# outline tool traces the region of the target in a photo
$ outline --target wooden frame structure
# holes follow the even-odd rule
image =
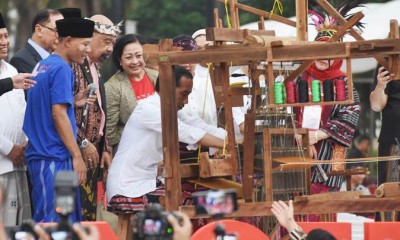
[[[215,68],[214,72],[217,82],[222,83],[223,100],[228,136],[227,151],[230,157],[227,161],[233,166],[234,172],[237,172],[237,163],[232,116],[232,98],[234,91],[229,85],[229,65],[247,65],[254,66],[257,61],[267,61],[269,71],[268,74],[269,84],[273,83],[272,62],[295,61],[301,61],[305,62],[285,80],[291,81],[317,59],[335,59],[339,58],[349,60],[353,58],[366,58],[374,57],[384,66],[389,66],[399,74],[398,67],[400,48],[400,41],[396,23],[391,23],[391,38],[383,40],[371,40],[365,41],[352,27],[355,23],[346,22],[329,4],[326,0],[316,0],[322,7],[338,20],[344,29],[335,37],[339,37],[349,29],[350,34],[356,38],[358,42],[318,43],[306,43],[307,37],[307,1],[296,0],[297,23],[294,23],[297,29],[297,42],[287,45],[277,38],[264,46],[253,46],[244,44],[230,45],[224,45],[223,41],[235,39],[241,40],[253,33],[247,30],[221,29],[221,22],[217,15],[215,17],[218,28],[207,29],[207,38],[216,42],[216,45],[208,48],[204,51],[192,52],[180,52],[172,51],[172,40],[161,40],[159,52],[148,57],[150,62],[158,62],[160,75],[160,91],[162,118],[164,162],[163,176],[166,180],[166,195],[165,202],[167,210],[175,210],[179,208],[194,217],[194,211],[192,207],[182,207],[180,198],[181,194],[181,176],[192,176],[198,169],[198,165],[180,167],[179,156],[177,126],[177,110],[175,102],[175,84],[172,71],[173,65],[187,63],[213,63]],[[296,212],[300,214],[321,213],[385,211],[400,209],[400,198],[363,198],[351,195],[343,198],[334,200],[335,204],[327,199],[295,201]],[[271,202],[259,202],[239,203],[239,211],[231,215],[232,217],[239,216],[259,216],[272,215],[270,211]],[[260,22],[266,17],[276,20],[281,20],[293,27],[293,22],[278,16],[240,4],[233,0],[229,0],[231,16],[234,28],[238,28],[238,9],[245,9],[260,15]],[[246,116],[246,132],[245,139],[250,149],[254,139],[247,137],[253,133],[255,128],[254,117],[254,107]],[[250,186],[252,180],[249,176],[251,169],[244,169],[244,189]],[[245,149],[244,161],[250,161],[255,158],[251,156],[252,152]],[[253,96],[257,95],[257,90],[255,86],[251,90]],[[290,106],[316,105],[312,104],[291,104]],[[249,199],[249,193],[243,192],[244,199]],[[389,64],[383,57],[389,55]],[[351,67],[349,63],[347,71],[351,73]],[[253,68],[252,76],[258,72]],[[352,99],[348,101],[334,103],[350,103]],[[352,88],[352,82],[350,78],[349,88]],[[278,107],[273,104],[267,107]],[[358,18],[363,17],[359,13]],[[260,24],[260,29],[264,28]]]

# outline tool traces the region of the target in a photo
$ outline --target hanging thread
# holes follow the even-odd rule
[[[295,83],[292,81],[286,83],[286,93],[287,103],[294,103],[296,102],[295,89]]]
[[[283,13],[283,5],[281,1],[282,0],[275,0],[273,6],[272,10],[271,11],[271,17],[273,13],[274,15],[275,9],[276,8],[277,8],[281,16]]]
[[[326,102],[333,101],[334,99],[334,91],[333,84],[332,80],[325,80],[324,82],[323,80],[323,85],[324,101]]]
[[[335,81],[336,98],[336,101],[342,101],[346,100],[346,94],[345,85],[345,81],[341,79],[339,79]]]
[[[229,28],[231,28],[231,24],[228,8],[228,0],[225,0],[225,6],[226,16],[228,27]]]
[[[274,83],[274,103],[277,104],[283,104],[284,102],[284,84],[281,82],[278,82]]]
[[[308,93],[309,89],[308,86],[308,82],[305,80],[299,80],[297,84],[298,89],[299,103],[304,103],[309,102],[309,97]]]
[[[312,98],[312,102],[321,102],[321,90],[320,81],[318,80],[312,80],[311,83],[311,90]]]

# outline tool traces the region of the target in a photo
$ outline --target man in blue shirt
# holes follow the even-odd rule
[[[82,158],[76,139],[77,134],[74,110],[74,98],[73,93],[74,77],[70,64],[74,62],[82,64],[90,49],[90,44],[95,22],[78,18],[74,19],[65,19],[56,21],[59,40],[58,46],[52,55],[40,62],[36,70],[37,74],[35,78],[37,85],[29,93],[23,128],[29,140],[26,152],[26,162],[33,186],[32,195],[34,207],[34,220],[38,222],[46,222],[57,221],[58,217],[54,209],[54,192],[53,188],[56,171],[67,170],[73,170],[78,174],[79,182],[84,184],[86,177],[86,166]],[[70,215],[73,221],[81,221],[79,194],[76,200],[76,211]]]

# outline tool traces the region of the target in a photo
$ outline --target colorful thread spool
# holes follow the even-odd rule
[[[319,80],[312,80],[311,85],[312,102],[321,102],[321,85]]]
[[[339,79],[335,81],[336,100],[337,101],[345,101],[346,99],[346,93],[345,84],[346,84],[344,80],[340,79]]]
[[[333,84],[332,80],[327,80],[323,81],[323,86],[324,102],[334,101],[334,91]]]
[[[308,87],[308,82],[305,80],[299,80],[297,84],[298,89],[299,103],[304,103],[309,102]]]
[[[296,102],[295,89],[296,91],[295,87],[295,83],[291,81],[292,82],[287,82],[286,85],[286,93],[287,103],[294,103]]]
[[[284,102],[284,84],[281,82],[278,82],[274,83],[274,103],[277,104],[283,104]]]

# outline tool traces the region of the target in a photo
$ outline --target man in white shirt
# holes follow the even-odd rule
[[[4,211],[5,216],[7,216],[4,220],[4,225],[9,226],[21,225],[22,221],[31,218],[29,195],[26,174],[26,170],[24,165],[25,155],[26,137],[22,129],[23,122],[26,104],[24,96],[24,91],[21,89],[15,89],[0,96],[0,111],[1,115],[0,120],[0,184],[6,189],[6,193]],[[7,56],[9,47],[8,32],[0,13],[0,79],[8,78],[17,74],[17,70],[4,60]]]
[[[162,143],[162,131],[160,98],[157,93],[140,101],[128,121],[124,129],[118,150],[111,164],[107,181],[108,201],[115,211],[135,211],[143,209],[151,200],[149,195],[157,191],[157,169],[163,158]],[[198,119],[192,118],[181,113],[178,113],[178,131],[179,141],[189,144],[199,144],[212,147],[217,147],[222,148],[224,143],[225,132],[221,129],[210,126]],[[178,109],[182,109],[184,105],[188,103],[188,96],[192,89],[193,82],[191,73],[182,67],[176,66],[174,70],[176,83],[176,103]],[[193,128],[194,123],[199,124]]]
[[[189,115],[193,117],[198,117],[204,120],[208,124],[215,126],[217,126],[217,110],[211,78],[209,72],[207,65],[196,64],[195,69],[193,81],[193,88],[191,93],[189,96],[189,102],[183,107],[182,111]],[[202,29],[195,32],[192,37],[196,42],[200,50],[206,46],[213,43],[205,40],[205,31],[206,30]]]

